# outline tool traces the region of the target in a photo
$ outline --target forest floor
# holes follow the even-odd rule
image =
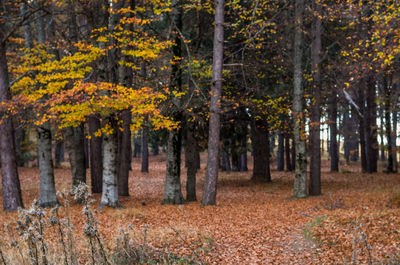
[[[290,172],[278,172],[272,169],[272,183],[254,183],[250,182],[251,172],[221,172],[219,179],[217,201],[217,207],[201,207],[199,202],[188,203],[180,206],[161,205],[164,190],[165,176],[165,157],[161,155],[150,159],[150,173],[141,173],[139,160],[134,159],[130,179],[130,197],[121,197],[122,209],[109,209],[99,210],[95,217],[99,220],[99,228],[107,248],[112,248],[121,228],[133,225],[132,235],[138,241],[176,253],[198,256],[206,263],[213,264],[400,264],[400,210],[396,205],[400,200],[392,199],[400,196],[400,175],[379,173],[375,174],[364,174],[360,172],[359,165],[341,165],[339,173],[329,173],[329,161],[323,161],[322,178],[323,195],[304,199],[291,199],[294,173]],[[19,168],[24,202],[28,207],[33,199],[38,197],[39,173],[37,168]],[[67,190],[71,184],[71,175],[68,168],[55,170],[57,190]],[[72,205],[71,214],[76,231],[85,224],[81,205]],[[198,173],[197,198],[201,199],[205,173],[205,165],[203,161],[202,168]],[[18,217],[18,213],[5,213],[0,210],[0,223],[14,223]],[[78,245],[87,247],[87,241],[77,231],[75,237]],[[9,235],[1,225],[0,230],[0,241],[7,242]],[[182,190],[184,190],[186,170],[182,171]],[[94,206],[99,206],[100,195],[96,194]]]

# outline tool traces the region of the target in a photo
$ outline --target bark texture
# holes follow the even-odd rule
[[[113,130],[110,134],[104,134],[103,139],[104,148],[103,153],[103,177],[102,194],[100,206],[101,208],[105,206],[114,207],[120,207],[119,197],[118,190],[117,165],[118,145],[117,127],[117,123],[114,117],[111,116],[107,118],[104,121],[110,123]]]
[[[56,194],[53,163],[52,156],[52,145],[51,130],[50,125],[47,121],[45,124],[38,126],[37,130],[38,138],[37,137],[38,143],[37,142],[38,150],[38,159],[40,175],[40,186],[39,205],[42,207],[52,207],[58,204]]]
[[[91,180],[92,192],[95,193],[102,193],[102,183],[103,169],[102,146],[102,138],[100,135],[99,137],[95,136],[95,132],[101,128],[100,120],[96,116],[91,116],[88,121],[89,129],[90,142],[89,143],[89,152]]]
[[[337,138],[337,97],[335,92],[334,91],[333,95],[330,95],[331,101],[329,105],[329,114],[328,112],[329,117],[330,125],[329,123],[330,131],[330,155],[331,159],[330,164],[330,171],[333,172],[338,172],[339,170],[339,154]]]
[[[294,82],[293,105],[294,128],[295,148],[295,168],[294,191],[294,198],[303,198],[307,196],[307,189],[306,185],[307,181],[307,166],[306,147],[303,133],[305,135],[303,123],[303,98],[304,94],[303,81],[302,58],[303,48],[303,37],[302,39],[303,25],[304,0],[295,0],[295,26],[294,49]]]
[[[167,155],[166,176],[166,180],[163,204],[181,204],[184,202],[183,197],[181,190],[180,174],[181,154],[181,145],[182,141],[181,136],[181,132],[178,128],[169,132],[167,142]]]
[[[197,144],[196,140],[194,136],[194,127],[192,124],[188,124],[186,132],[186,145],[187,167],[187,171],[186,194],[186,200],[189,201],[195,201],[197,200],[196,195],[196,175],[197,171],[196,164],[196,154]]]
[[[14,130],[11,117],[3,118],[4,113],[0,113],[0,117],[3,121],[0,125],[0,159],[2,179],[2,185],[3,207],[4,211],[14,211],[23,206],[19,177],[17,169],[16,156],[14,140]],[[5,43],[0,43],[0,103],[6,102],[10,99],[8,71],[6,53],[6,47]],[[3,39],[2,27],[0,24],[0,39]]]
[[[259,182],[271,182],[271,178],[269,160],[269,155],[270,151],[269,144],[269,138],[268,131],[265,125],[257,123],[256,121],[253,121],[251,129],[252,142],[253,152],[253,171],[252,180]]]
[[[142,157],[141,166],[141,172],[145,172],[148,173],[149,171],[149,160],[148,141],[148,129],[147,127],[143,129],[142,128],[141,147],[141,159]]]
[[[130,126],[132,118],[131,112],[129,110],[125,110],[121,115],[121,118],[123,122],[123,132],[119,131],[120,136],[118,146],[119,144],[119,153],[118,158],[119,156],[118,175],[118,187],[120,196],[129,196],[129,175],[131,163],[132,152],[131,137],[131,133]]]
[[[321,99],[321,75],[320,73],[321,69],[320,64],[321,42],[321,31],[322,29],[320,16],[321,12],[321,6],[316,0],[312,0],[312,9],[314,13],[311,36],[312,38],[311,57],[312,63],[311,68],[313,80],[312,85],[312,94],[314,101],[311,108],[310,149],[311,147],[310,162],[310,170],[309,193],[311,195],[321,195],[321,151],[320,144],[321,146],[320,135]]]
[[[84,138],[85,138],[83,125],[80,125],[76,127],[69,127],[64,130],[64,137],[66,145],[68,152],[72,175],[72,186],[75,187],[82,183],[86,183],[86,165],[84,143]]]
[[[208,155],[206,177],[202,200],[202,205],[215,205],[216,201],[218,170],[219,145],[220,137],[220,105],[222,85],[223,52],[224,32],[224,0],[215,0],[215,16],[214,35],[213,58],[212,88],[211,91],[210,114],[209,124]]]

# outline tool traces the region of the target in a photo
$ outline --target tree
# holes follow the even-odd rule
[[[202,202],[203,206],[216,204],[216,199],[219,159],[220,123],[220,105],[222,85],[223,52],[224,32],[224,0],[216,0],[215,7],[214,37],[213,56],[213,73],[211,87],[210,115],[209,122],[208,156],[207,164],[206,179],[203,193]]]
[[[183,118],[181,98],[177,97],[178,98],[172,98],[172,102],[176,107],[172,114],[174,120],[182,123],[179,127],[168,132],[167,143],[167,155],[166,176],[166,180],[163,204],[182,204],[184,200],[181,190],[180,176],[181,170],[181,160],[182,138],[182,124]],[[174,43],[172,49],[173,56],[171,64],[170,90],[176,93],[182,93],[182,71],[181,67],[182,57],[182,49],[180,32],[182,31],[182,22],[183,10],[181,0],[176,1],[173,16],[173,24],[175,28],[174,39]]]
[[[303,198],[307,196],[307,190],[306,186],[307,174],[306,175],[307,162],[305,140],[305,133],[303,123],[304,118],[303,105],[303,98],[304,96],[302,63],[303,43],[302,37],[303,31],[303,22],[304,0],[295,0],[295,14],[294,21],[295,19],[294,54],[294,81],[293,104],[294,135],[295,143],[295,156],[296,156],[294,188],[294,197],[299,198]]]
[[[321,195],[321,159],[320,136],[321,103],[321,64],[320,60],[321,46],[321,35],[322,25],[320,17],[321,10],[321,6],[316,0],[312,0],[312,9],[314,13],[311,32],[312,43],[311,48],[311,54],[312,90],[313,101],[311,109],[310,134],[311,155],[310,164],[310,170],[309,193],[311,195]]]
[[[14,130],[11,117],[7,116],[3,109],[0,113],[1,122],[0,123],[0,160],[2,176],[3,198],[3,209],[6,211],[14,211],[23,206],[20,184],[17,168],[14,138]],[[10,100],[9,81],[9,76],[6,51],[7,33],[4,21],[1,21],[0,26],[0,103],[4,103]],[[0,10],[1,15],[5,13],[2,6]]]

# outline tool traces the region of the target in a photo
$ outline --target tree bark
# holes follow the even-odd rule
[[[182,139],[182,128],[180,128],[169,131],[167,143],[167,169],[163,204],[183,204],[183,197],[181,189],[181,161]],[[170,86],[172,91],[182,92],[182,42],[181,37],[178,32],[175,32],[174,37],[174,44],[172,47],[173,58],[174,57],[171,69]],[[182,2],[178,0],[175,3],[174,16],[174,22],[177,31],[182,31],[183,27],[183,20],[182,22],[183,12]],[[175,121],[183,122],[183,117],[182,110],[180,110],[182,103],[179,99],[171,99],[177,108],[172,115]]]
[[[321,68],[320,64],[321,42],[321,31],[322,29],[320,16],[321,15],[321,6],[316,0],[312,0],[312,9],[315,13],[313,19],[311,36],[312,40],[311,54],[312,64],[311,68],[313,80],[312,85],[312,94],[314,101],[311,107],[310,140],[311,150],[310,167],[309,195],[321,195],[321,147],[320,134],[321,104],[321,74],[320,76]]]
[[[286,163],[286,170],[288,171],[292,171],[291,154],[290,142],[290,138],[288,134],[285,134],[285,147]]]
[[[329,117],[330,125],[329,123],[331,137],[330,142],[330,152],[331,156],[330,165],[330,171],[333,172],[338,172],[339,170],[339,156],[338,152],[337,133],[337,96],[335,91],[334,90],[330,96],[331,100],[329,108]]]
[[[194,136],[194,127],[191,123],[187,125],[186,136],[186,144],[187,166],[187,171],[186,194],[186,200],[189,201],[195,201],[197,200],[196,195],[196,174],[197,170],[196,165],[196,154],[197,144],[196,140]]]
[[[375,87],[375,80],[372,76],[368,77],[366,84],[367,86],[367,96],[366,100],[367,106],[365,114],[366,124],[365,128],[366,130],[365,134],[366,140],[366,145],[367,151],[366,149],[367,159],[367,172],[372,173],[377,172],[377,168],[378,154],[379,149],[377,139],[376,113],[377,107],[375,100],[376,96]]]
[[[104,134],[103,139],[104,148],[103,151],[103,173],[102,194],[100,208],[107,206],[115,208],[120,206],[118,190],[117,164],[118,146],[118,138],[117,131],[118,127],[116,119],[111,115],[104,120],[111,125],[112,132]]]
[[[64,137],[66,145],[68,152],[72,175],[72,186],[75,187],[82,183],[86,183],[86,165],[85,160],[84,139],[85,135],[84,134],[84,129],[83,125],[80,125],[76,127],[69,127],[64,130]]]
[[[388,156],[388,162],[386,172],[389,173],[394,173],[393,154],[392,139],[391,120],[390,101],[390,91],[386,91],[385,108],[385,125],[387,142]],[[386,88],[384,89],[388,90],[390,89]]]
[[[148,142],[148,131],[147,127],[146,127],[142,129],[142,134],[141,141],[142,139],[141,146],[141,155],[142,159],[141,168],[141,172],[145,172],[148,173],[149,171],[149,161]],[[147,126],[146,124],[145,126]]]
[[[303,49],[302,51],[303,42],[302,38],[303,24],[304,0],[295,0],[295,27],[294,50],[294,85],[293,108],[294,127],[295,149],[296,156],[295,157],[296,161],[295,166],[294,193],[294,197],[299,198],[303,198],[307,196],[307,166],[306,147],[304,137],[305,132],[303,118],[304,120],[303,104],[304,90],[302,82],[303,82],[302,57]]]
[[[285,159],[284,146],[284,136],[282,132],[280,131],[279,130],[278,139],[278,143],[277,160],[277,171],[284,171],[284,163]]]
[[[365,116],[364,117],[364,118],[360,117],[359,118],[359,136],[361,155],[361,161],[362,171],[365,172],[367,171],[366,147],[365,137]],[[357,104],[360,108],[360,112],[364,115],[365,115],[365,101],[364,91],[360,82],[358,90],[358,97]],[[353,114],[356,111],[352,111]]]
[[[58,204],[58,201],[56,195],[52,154],[52,146],[51,131],[49,122],[47,122],[42,125],[38,126],[37,130],[38,138],[38,144],[37,142],[38,150],[38,159],[40,175],[40,186],[39,205],[42,207],[52,207]]]
[[[131,166],[131,158],[132,154],[131,141],[131,133],[130,126],[132,118],[131,112],[128,110],[124,110],[121,114],[121,119],[123,122],[123,132],[119,131],[120,136],[118,146],[119,144],[119,153],[118,158],[119,156],[118,179],[118,188],[120,196],[129,196],[129,173]]]
[[[181,190],[180,174],[181,154],[181,146],[182,142],[180,129],[174,129],[169,132],[167,142],[167,157],[166,180],[163,204],[181,204],[184,202],[183,197]]]
[[[392,113],[393,124],[392,133],[392,148],[393,164],[393,168],[394,172],[397,172],[398,170],[397,151],[397,114],[398,114],[396,110],[395,109]],[[396,98],[396,102],[397,104],[397,100]]]
[[[54,154],[55,160],[55,168],[59,168],[62,161],[61,162],[63,155],[63,147],[64,141],[61,140],[57,140],[55,146],[55,156]]]
[[[52,207],[59,203],[58,202],[56,195],[53,164],[52,155],[52,145],[51,128],[49,122],[45,122],[44,124],[38,126],[37,131],[38,138],[37,142],[38,148],[38,159],[40,175],[40,186],[39,205],[42,207]],[[43,11],[38,11],[35,15],[36,28],[37,38],[39,44],[45,44],[46,37],[44,23],[43,19],[44,15]]]
[[[239,170],[243,172],[248,171],[247,162],[247,133],[245,133],[241,136],[240,141],[241,146],[240,149],[241,149],[240,156],[240,166]],[[247,123],[246,125],[246,132],[247,132]]]
[[[202,204],[203,206],[208,205],[215,205],[216,201],[218,170],[219,145],[220,137],[220,105],[222,85],[223,53],[224,31],[224,0],[215,0],[215,14],[214,35],[213,58],[212,88],[211,91],[210,114],[209,125],[208,151],[208,155],[206,175],[206,179],[203,193]]]
[[[265,125],[253,120],[251,128],[252,143],[253,151],[253,171],[252,180],[259,182],[271,182],[271,179],[269,163],[269,138],[268,131]]]
[[[102,145],[102,137],[95,136],[95,134],[101,127],[100,120],[94,116],[90,116],[88,122],[89,128],[90,144],[89,148],[90,153],[89,157],[90,157],[91,184],[93,193],[102,193],[102,184],[103,168]]]
[[[2,184],[3,206],[4,211],[14,211],[23,206],[19,177],[17,169],[16,156],[14,138],[14,130],[11,117],[4,117],[4,113],[0,113],[0,119],[3,121],[0,124],[0,159],[2,179]],[[0,103],[5,103],[10,99],[9,82],[7,61],[6,52],[6,45],[4,41],[3,43],[0,43]],[[3,39],[3,26],[0,25],[0,39]]]

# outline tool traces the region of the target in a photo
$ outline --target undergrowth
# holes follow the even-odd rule
[[[5,224],[9,237],[9,242],[4,242],[0,238],[0,264],[6,265],[19,264],[47,265],[54,264],[62,264],[66,265],[85,264],[119,265],[130,264],[203,264],[200,255],[205,250],[191,247],[189,242],[184,242],[188,248],[192,250],[192,254],[184,256],[153,247],[147,241],[147,235],[148,225],[143,228],[141,240],[132,237],[132,234],[137,234],[134,227],[130,225],[120,230],[115,240],[115,245],[111,250],[105,247],[111,242],[104,242],[98,230],[98,221],[95,217],[96,211],[91,208],[92,201],[87,185],[82,184],[72,190],[69,195],[62,193],[57,194],[61,204],[48,211],[41,208],[35,199],[29,209],[20,209],[17,224]],[[82,231],[78,234],[72,223],[69,209],[71,197],[82,204],[82,211],[85,221]],[[82,235],[87,242],[86,249],[79,249],[75,239]],[[174,230],[178,238],[183,238],[178,231]]]

